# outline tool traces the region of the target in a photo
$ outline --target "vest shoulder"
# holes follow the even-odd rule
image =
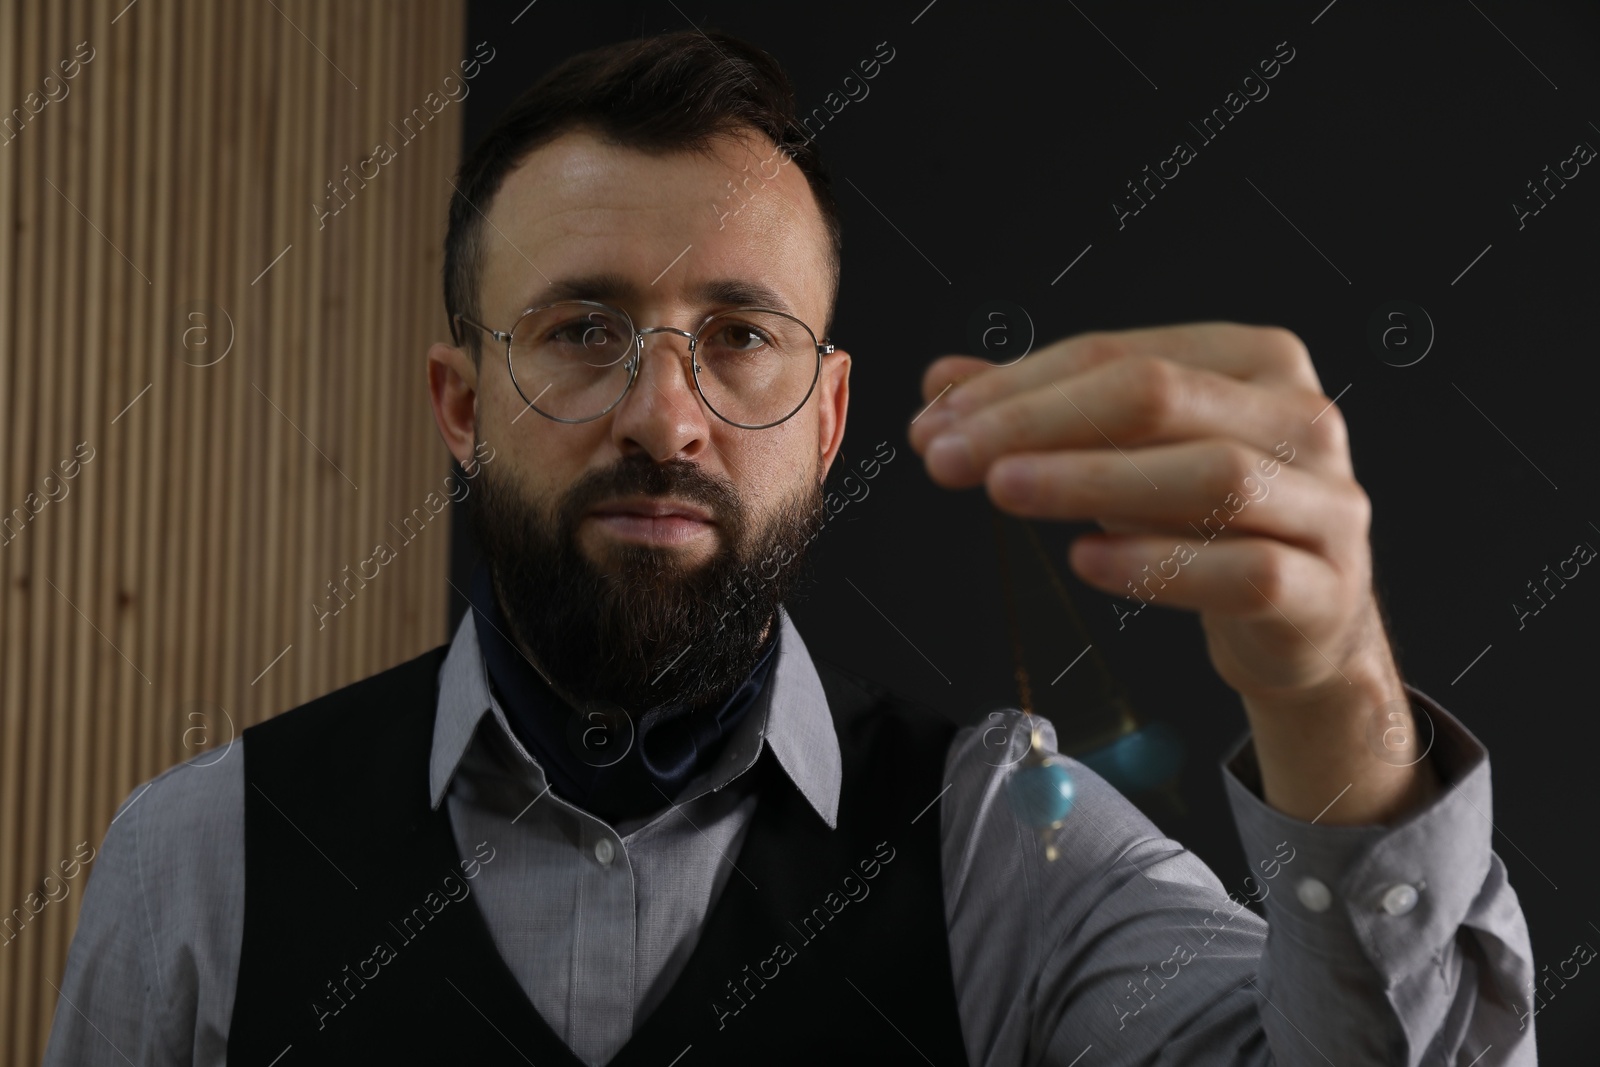
[[[282,741],[294,736],[314,734],[320,743],[338,740],[343,734],[360,734],[369,729],[375,718],[389,719],[407,705],[426,709],[431,714],[437,693],[438,675],[450,646],[443,644],[401,663],[312,699],[244,730],[245,739],[255,742],[267,740]]]

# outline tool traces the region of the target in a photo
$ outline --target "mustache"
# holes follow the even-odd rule
[[[727,478],[709,473],[692,460],[676,459],[658,463],[641,451],[624,457],[616,463],[583,476],[565,495],[558,518],[561,527],[570,530],[591,507],[617,497],[634,495],[671,496],[706,507],[716,521],[736,536],[740,531],[745,511],[742,498],[736,486]]]

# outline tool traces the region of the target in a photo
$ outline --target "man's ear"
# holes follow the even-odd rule
[[[475,462],[473,455],[476,426],[477,388],[477,368],[469,354],[462,348],[438,342],[430,347],[427,358],[427,373],[430,398],[437,426],[446,445],[456,460],[465,469]]]
[[[819,411],[819,446],[821,454],[821,481],[825,482],[829,470],[840,449],[845,429],[849,398],[849,374],[852,362],[850,354],[841,348],[822,358],[822,366],[817,388]]]

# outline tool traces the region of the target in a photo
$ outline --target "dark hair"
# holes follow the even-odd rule
[[[478,284],[485,244],[485,213],[504,179],[530,152],[572,129],[589,129],[612,143],[655,153],[682,151],[709,153],[718,137],[757,130],[782,150],[807,178],[829,237],[833,294],[821,336],[828,336],[838,287],[842,238],[837,203],[810,134],[796,124],[793,87],[777,62],[759,47],[719,32],[683,31],[614,43],[567,58],[524,92],[466,156],[457,171],[444,247],[443,282],[447,317],[458,313],[479,319]],[[479,330],[466,329],[474,360],[480,352]]]

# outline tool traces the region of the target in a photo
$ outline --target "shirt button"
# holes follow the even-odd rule
[[[1330,906],[1332,897],[1329,888],[1321,881],[1312,877],[1307,877],[1300,880],[1296,888],[1296,896],[1307,910],[1318,913],[1326,911]]]
[[[596,844],[594,850],[597,861],[603,866],[610,866],[615,856],[615,850],[610,838],[602,838]]]
[[[1412,912],[1418,901],[1418,892],[1412,885],[1401,883],[1388,888],[1381,900],[1381,908],[1391,916],[1402,916]]]

